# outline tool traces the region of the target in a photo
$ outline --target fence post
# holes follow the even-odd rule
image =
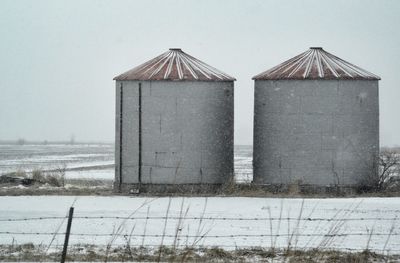
[[[65,238],[62,255],[61,262],[62,263],[64,263],[66,258],[67,253],[67,249],[69,240],[70,233],[72,221],[74,209],[74,207],[70,207],[68,221],[65,237]]]

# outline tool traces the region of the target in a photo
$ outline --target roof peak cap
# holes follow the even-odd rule
[[[310,47],[310,49],[323,50],[323,48],[321,47]]]
[[[182,49],[180,48],[169,48],[170,51],[182,51]]]

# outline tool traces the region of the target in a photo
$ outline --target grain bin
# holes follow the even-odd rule
[[[264,185],[283,185],[298,184],[306,186],[332,186],[353,187],[367,184],[377,176],[377,157],[379,153],[379,116],[378,83],[379,77],[316,47],[309,50],[273,68],[253,77],[255,82],[254,131],[253,167],[254,171],[254,183]]]
[[[115,190],[120,191],[183,191],[195,189],[213,189],[232,179],[233,175],[233,152],[234,78],[189,55],[178,48],[174,48],[141,65],[114,78],[116,82],[116,143]]]

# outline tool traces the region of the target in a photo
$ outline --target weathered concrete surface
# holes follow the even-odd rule
[[[254,144],[254,184],[290,184],[294,183],[325,186],[330,185],[354,186],[366,183],[367,179],[377,175],[376,157],[379,153],[379,114],[378,81],[363,80],[255,80]]]
[[[179,81],[116,81],[117,96],[116,119],[116,186],[118,186],[121,178],[123,184],[221,184],[231,179],[233,174],[233,82]],[[139,182],[139,113],[138,108],[139,82],[142,86],[142,151],[141,182]],[[121,84],[123,89],[122,112],[122,130],[120,124],[120,104]],[[120,157],[120,145],[122,145],[122,154]],[[120,143],[121,130],[122,132],[122,143]]]

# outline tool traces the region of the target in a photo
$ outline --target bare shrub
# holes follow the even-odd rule
[[[32,171],[32,176],[31,176],[34,181],[40,183],[44,183],[42,184],[46,183],[46,180],[45,175],[43,171],[39,169],[36,169]]]
[[[222,186],[220,190],[220,193],[227,194],[232,194],[236,192],[237,192],[237,184],[235,182],[234,177],[232,177],[230,178],[222,184]]]
[[[59,187],[63,187],[65,184],[65,169],[60,171],[56,170],[48,172],[45,172],[39,169],[36,169],[32,171],[31,179],[35,181],[34,182],[41,184],[47,184],[51,186]]]
[[[393,149],[383,149],[375,160],[374,163],[374,167],[371,172],[371,173],[366,176],[366,180],[361,183],[358,190],[361,192],[382,192],[394,186],[400,182],[399,171],[400,173],[400,152]]]
[[[24,170],[18,169],[15,173],[14,175],[17,177],[19,177],[26,178],[27,176],[26,172]]]
[[[64,163],[64,165],[53,170],[47,173],[48,183],[51,185],[59,187],[64,187],[65,185],[65,178],[66,170],[66,166]]]
[[[52,186],[60,187],[63,186],[62,182],[61,177],[54,175],[47,175],[46,178],[46,183],[47,183]]]
[[[399,175],[400,169],[400,153],[394,150],[385,150],[383,151],[382,151],[379,157],[379,176],[376,183],[377,190],[384,190],[391,186],[391,184],[395,183],[396,180]]]

